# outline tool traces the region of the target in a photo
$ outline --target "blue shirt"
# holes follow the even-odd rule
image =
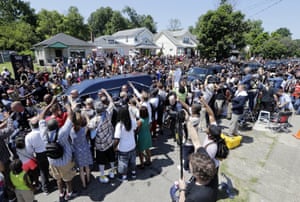
[[[68,164],[72,159],[72,148],[69,137],[73,124],[69,118],[68,118],[62,127],[59,129],[58,134],[58,143],[63,147],[64,151],[63,155],[61,158],[57,159],[48,158],[50,165],[57,166],[63,166]],[[43,140],[47,143],[47,131],[48,133],[47,125],[45,120],[41,120],[39,123],[39,127],[42,135]]]

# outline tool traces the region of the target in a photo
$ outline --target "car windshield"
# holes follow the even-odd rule
[[[207,69],[201,68],[191,68],[188,73],[191,74],[195,74],[203,76],[205,76],[207,72]]]

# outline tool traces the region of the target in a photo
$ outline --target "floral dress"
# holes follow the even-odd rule
[[[86,135],[86,129],[85,127],[81,127],[79,131],[75,132],[73,128],[71,131],[71,135],[73,146],[74,155],[76,164],[78,167],[82,167],[92,165],[93,163],[92,154],[91,156],[90,146],[88,143]]]

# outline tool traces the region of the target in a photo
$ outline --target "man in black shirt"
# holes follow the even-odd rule
[[[209,186],[209,182],[213,179],[214,175],[215,175],[216,169],[214,162],[206,152],[204,148],[199,148],[196,153],[191,154],[190,159],[190,168],[193,174],[194,180],[186,185],[183,179],[179,181],[179,189],[180,193],[179,198],[179,202],[199,202],[197,201],[206,202],[215,202],[216,200],[215,191],[213,187]]]

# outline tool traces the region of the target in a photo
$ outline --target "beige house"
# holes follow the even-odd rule
[[[88,56],[88,55],[92,55],[92,49],[96,47],[92,44],[76,38],[63,33],[60,33],[56,35],[39,43],[38,43],[33,46],[35,54],[36,60],[42,65],[52,64],[56,61],[54,60],[60,59],[64,60],[65,63],[69,57],[75,57],[73,58],[80,56],[84,58]]]

